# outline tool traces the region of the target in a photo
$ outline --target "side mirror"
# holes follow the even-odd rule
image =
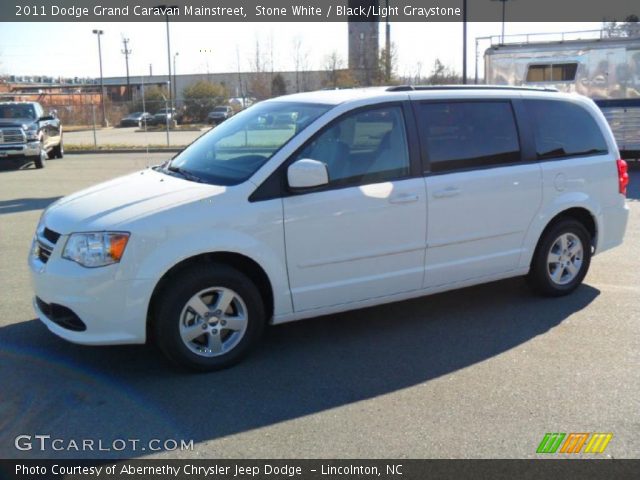
[[[300,159],[289,166],[287,172],[288,186],[293,189],[299,189],[317,187],[325,185],[329,183],[329,176],[327,167],[325,163],[311,159]]]
[[[50,121],[54,120],[54,117],[50,115],[46,115],[48,116],[43,116],[38,119],[38,121]]]

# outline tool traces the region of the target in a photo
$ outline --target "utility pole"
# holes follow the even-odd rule
[[[124,49],[120,52],[125,55],[126,72],[127,92],[127,99],[131,101],[131,90],[130,83],[129,68],[129,64],[128,57],[132,52],[128,47],[129,39],[123,37],[122,42],[123,40]]]
[[[153,75],[152,65],[150,62],[149,67],[149,76],[152,77]]]
[[[101,37],[104,33],[104,31],[99,29],[95,29],[91,31],[97,35],[98,43],[99,59],[100,77],[101,95],[101,99],[103,114],[103,126],[108,126],[108,123],[106,113],[105,96],[104,83],[102,63],[101,48]]]
[[[391,81],[391,45],[390,34],[389,9],[389,0],[386,0],[386,12],[387,10],[385,29],[385,79],[387,83]]]

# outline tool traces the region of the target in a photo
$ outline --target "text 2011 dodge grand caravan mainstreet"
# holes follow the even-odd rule
[[[157,343],[170,359],[195,369],[208,370],[228,366],[239,360],[258,339],[266,323],[279,323],[399,300],[524,274],[541,294],[559,296],[571,292],[583,281],[592,255],[621,244],[629,215],[625,200],[628,175],[607,123],[595,104],[584,97],[530,89],[393,87],[379,89],[328,91],[291,95],[259,103],[213,129],[167,163],[92,187],[57,201],[42,214],[29,259],[38,315],[51,331],[72,342],[90,344]]]

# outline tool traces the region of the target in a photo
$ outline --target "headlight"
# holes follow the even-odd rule
[[[28,141],[34,141],[38,140],[38,128],[36,124],[32,124],[30,125],[25,127],[25,132],[27,140]]]
[[[124,253],[129,237],[129,233],[123,232],[92,232],[90,233],[77,233],[71,234],[67,241],[63,252],[62,257],[76,262],[85,267],[97,267],[109,265],[120,261]]]

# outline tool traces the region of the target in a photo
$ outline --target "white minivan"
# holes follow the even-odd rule
[[[255,344],[267,323],[275,324],[400,300],[525,274],[533,288],[544,295],[561,296],[575,290],[587,273],[591,256],[621,244],[629,215],[625,200],[628,175],[608,125],[595,104],[585,97],[538,89],[495,87],[399,87],[311,92],[280,97],[248,108],[203,136],[166,163],[89,188],[55,202],[42,214],[29,257],[36,313],[52,332],[72,342],[98,345],[155,342],[172,361],[197,370],[214,370],[234,364]]]

